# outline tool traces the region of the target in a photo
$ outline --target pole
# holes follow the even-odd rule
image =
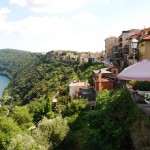
[[[135,48],[133,48],[133,65],[135,62]]]

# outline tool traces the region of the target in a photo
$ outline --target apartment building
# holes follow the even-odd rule
[[[112,48],[115,43],[116,43],[116,39],[118,39],[114,36],[111,36],[105,39],[105,48],[106,58],[107,60],[111,59],[112,55]]]

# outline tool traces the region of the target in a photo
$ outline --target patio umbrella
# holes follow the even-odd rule
[[[121,72],[117,75],[117,78],[121,80],[133,80],[146,81],[150,81],[150,60],[145,60],[147,59],[143,60],[126,68]]]

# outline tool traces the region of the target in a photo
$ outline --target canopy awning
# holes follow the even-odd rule
[[[147,59],[143,60],[126,68],[121,72],[117,75],[117,78],[121,80],[133,80],[146,81],[150,81],[150,60],[145,60]]]

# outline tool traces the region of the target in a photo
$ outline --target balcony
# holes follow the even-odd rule
[[[120,43],[122,40],[122,36],[120,36],[118,40]]]
[[[129,54],[129,49],[125,49],[124,47],[123,52],[123,54]]]
[[[135,49],[135,58],[138,59],[139,57],[139,49]],[[132,52],[129,56],[129,59],[132,59],[133,57],[133,50]]]
[[[123,49],[122,50],[123,54],[129,54],[129,45],[125,45]]]
[[[121,51],[122,51],[122,43],[119,43],[118,46],[118,50]]]
[[[122,47],[122,43],[119,43],[119,47]]]
[[[114,59],[120,59],[121,56],[120,52],[114,52],[113,56],[114,54]]]

